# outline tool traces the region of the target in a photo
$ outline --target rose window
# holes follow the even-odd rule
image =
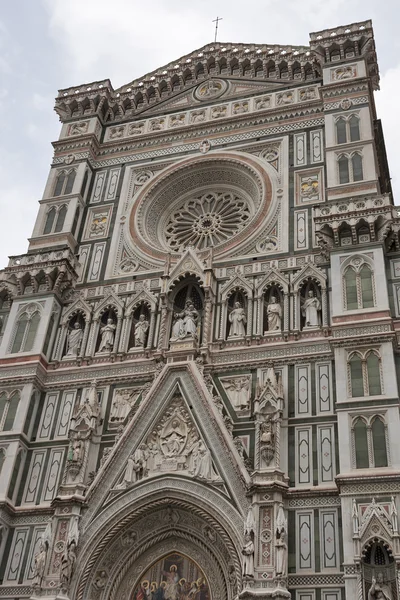
[[[168,245],[174,250],[179,250],[187,246],[192,246],[201,249],[217,245],[224,242],[243,228],[251,217],[250,207],[246,201],[233,193],[225,192],[212,192],[186,201],[175,210],[167,222],[165,235]]]

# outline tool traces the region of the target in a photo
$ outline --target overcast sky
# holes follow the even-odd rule
[[[153,0],[148,2],[133,0],[0,0],[0,163],[0,208],[1,212],[0,267],[6,266],[9,255],[21,254],[27,251],[27,239],[31,234],[53,154],[51,142],[58,139],[60,124],[53,110],[54,100],[58,89],[107,78],[111,79],[114,88],[143,75],[213,40],[214,33],[212,19],[221,15],[219,41],[308,45],[310,32],[372,18],[373,22],[381,77],[381,91],[376,93],[378,113],[383,124],[396,204],[400,204],[400,112],[399,107],[400,85],[400,40],[398,35],[400,4],[398,0],[249,0],[242,2],[236,0]]]

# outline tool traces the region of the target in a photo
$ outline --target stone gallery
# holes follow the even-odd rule
[[[59,91],[55,104],[62,126],[27,253],[12,257],[0,275],[0,597],[9,599],[130,600],[399,600],[400,429],[397,372],[400,338],[400,214],[394,205],[382,131],[373,102],[379,79],[371,21],[311,33],[308,46],[211,43],[116,90],[107,79]]]

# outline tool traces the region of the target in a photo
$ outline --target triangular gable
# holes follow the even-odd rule
[[[222,417],[215,406],[199,371],[193,362],[176,365],[166,365],[150,389],[135,416],[126,429],[87,493],[88,507],[87,519],[89,520],[116,494],[112,491],[123,478],[128,459],[138,450],[152,432],[161,417],[169,408],[174,397],[181,396],[186,411],[190,416],[201,438],[210,452],[215,471],[222,479],[227,493],[234,504],[241,511],[245,511],[247,506],[246,489],[250,479],[231,437],[226,428]],[[201,482],[201,485],[212,485],[212,483]],[[182,474],[182,477],[192,476]],[[118,493],[123,494],[124,489]],[[178,470],[175,475],[180,475]]]
[[[70,305],[63,315],[61,323],[65,324],[77,313],[82,311],[85,316],[86,321],[90,316],[92,309],[82,296],[80,296]]]
[[[113,308],[117,313],[122,314],[123,308],[123,304],[118,296],[117,297],[113,291],[102,300],[99,304],[97,308],[95,313],[95,317],[100,316],[105,310],[109,308]]]
[[[275,283],[276,284],[284,290],[282,291],[289,292],[289,283],[287,279],[278,271],[274,268],[271,268],[260,281],[257,287],[257,297],[262,296],[266,286],[271,283]]]
[[[223,287],[221,291],[221,297],[222,301],[225,301],[232,291],[239,289],[244,290],[247,294],[250,299],[253,293],[253,289],[246,279],[239,272],[232,276],[232,277]]]
[[[326,288],[326,282],[327,278],[325,274],[318,268],[312,264],[308,264],[299,271],[295,276],[292,281],[294,291],[297,291],[303,281],[307,279],[311,279],[320,283],[322,288]]]
[[[194,248],[188,247],[182,255],[176,265],[173,266],[169,274],[170,282],[168,288],[172,287],[176,282],[178,280],[188,275],[194,275],[199,278],[202,283],[205,284],[204,269],[204,263],[199,258]]]
[[[154,295],[147,289],[144,287],[137,293],[136,293],[126,306],[126,315],[129,316],[140,303],[144,303],[149,306],[150,309],[153,310],[157,307],[157,301]]]

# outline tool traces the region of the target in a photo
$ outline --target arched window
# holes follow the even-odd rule
[[[366,366],[367,364],[368,395],[381,395],[382,393],[381,385],[380,366],[380,361],[378,357],[374,352],[370,352],[367,357]]]
[[[360,397],[364,396],[364,381],[363,366],[361,358],[358,354],[354,354],[350,361],[351,394],[352,397]]]
[[[64,205],[59,209],[55,226],[54,231],[58,232],[62,231],[64,224],[65,219],[67,212],[67,207]]]
[[[11,353],[23,352],[27,352],[32,350],[40,321],[40,314],[37,310],[33,314],[23,313],[18,320],[11,349]]]
[[[312,69],[313,68],[306,68],[305,71],[305,78],[306,80],[310,80],[314,79],[314,73]]]
[[[19,392],[14,392],[10,395],[3,391],[0,395],[0,431],[9,431],[13,430],[15,418],[19,404],[20,398]]]
[[[53,207],[48,211],[44,228],[43,233],[44,234],[48,234],[52,232],[54,222],[56,213],[56,209],[57,208]]]
[[[358,309],[357,283],[356,279],[357,279],[355,270],[349,266],[345,272],[344,280],[345,279],[346,302],[346,306],[347,310],[351,310]]]
[[[358,418],[354,425],[354,436],[355,458],[356,468],[369,468],[368,440],[366,423],[362,418]]]
[[[349,126],[350,140],[351,142],[360,140],[360,134],[359,119],[356,115],[352,115],[349,119],[348,122]]]
[[[355,56],[355,50],[353,46],[348,46],[345,50],[345,58],[347,59],[356,57]]]
[[[17,411],[20,399],[18,394],[14,393],[11,397],[8,402],[8,408],[7,413],[5,417],[4,424],[2,430],[5,431],[9,431],[13,429],[15,418]]]
[[[339,144],[346,143],[347,141],[347,129],[346,122],[344,118],[339,118],[336,122],[336,129],[337,143]]]
[[[373,421],[371,426],[372,440],[374,463],[374,467],[388,467],[386,440],[386,429],[384,423],[380,417],[376,417]]]
[[[361,296],[361,302],[362,308],[369,308],[374,306],[374,298],[373,289],[372,274],[371,270],[368,266],[364,264],[360,270]]]
[[[80,210],[79,207],[78,207],[75,213],[72,229],[72,234],[75,235],[79,219],[80,214]]]
[[[349,164],[347,156],[342,155],[339,159],[338,161],[339,173],[339,180],[340,184],[347,183],[349,183],[350,179],[349,174]]]
[[[344,305],[345,310],[355,310],[375,307],[373,273],[369,265],[364,263],[356,268],[351,265],[344,271],[343,282],[345,292]]]
[[[332,51],[331,50],[330,57],[331,62],[335,62],[340,61],[341,57],[340,54],[340,50],[338,49],[336,49]]]
[[[352,167],[352,172],[353,178],[352,176],[353,181],[362,181],[363,179],[363,171],[362,158],[360,154],[356,153],[354,154],[353,154],[351,159]]]
[[[54,192],[54,196],[58,196],[62,194],[63,192],[66,176],[65,172],[61,171],[63,172],[60,172],[56,180],[56,182]]]
[[[70,194],[72,191],[76,175],[76,171],[74,170],[72,170],[68,175],[66,184],[64,192],[64,194]]]

